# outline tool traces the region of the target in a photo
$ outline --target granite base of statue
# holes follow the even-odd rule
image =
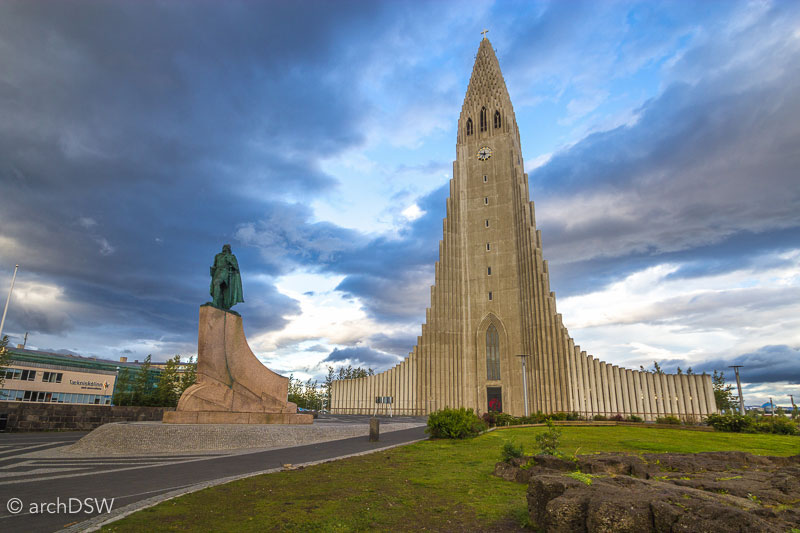
[[[212,280],[212,295],[215,301],[200,307],[199,320],[197,368],[197,382],[186,390],[180,398],[176,411],[165,412],[163,422],[175,424],[311,424],[314,417],[310,414],[298,414],[296,404],[287,401],[289,380],[265,367],[251,351],[244,334],[241,315],[215,306],[222,298],[217,284],[218,294],[214,294],[215,286]],[[238,297],[241,302],[241,284],[239,279]],[[214,270],[212,266],[212,279],[216,280]],[[238,264],[235,275],[238,277]]]

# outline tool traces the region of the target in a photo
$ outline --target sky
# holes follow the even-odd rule
[[[522,148],[559,312],[576,343],[599,359],[632,368],[660,366],[710,372],[741,363],[747,404],[800,399],[800,3],[792,1],[723,2],[578,1],[414,2],[4,1],[0,6],[0,287],[3,302],[16,264],[20,265],[3,333],[16,345],[28,331],[27,348],[117,359],[187,357],[196,353],[198,306],[209,300],[209,267],[222,245],[230,242],[241,266],[245,303],[237,305],[251,348],[272,370],[304,379],[323,377],[327,366],[355,365],[384,370],[399,362],[414,347],[429,301],[455,151],[456,125],[483,28],[495,48],[519,124]]]

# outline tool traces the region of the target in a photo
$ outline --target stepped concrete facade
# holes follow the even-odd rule
[[[716,411],[711,379],[708,375],[668,375],[626,369],[595,359],[574,343],[556,309],[555,294],[549,290],[548,262],[543,259],[541,234],[536,224],[514,111],[495,54],[487,38],[481,41],[458,123],[457,150],[435,272],[435,284],[431,289],[431,303],[416,346],[406,359],[388,371],[360,379],[334,381],[330,411],[343,414],[372,414],[376,408],[376,397],[392,397],[391,409],[394,414],[422,415],[447,407],[469,407],[480,413],[499,410],[517,416],[535,412],[576,412],[588,417],[600,414],[607,416],[635,414],[649,420],[669,415],[696,420]],[[379,404],[379,412],[388,412],[388,405]]]

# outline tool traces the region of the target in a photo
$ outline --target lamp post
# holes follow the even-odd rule
[[[526,354],[521,354],[516,356],[521,358],[522,366],[523,388],[524,407],[524,411],[525,417],[529,417],[528,396],[527,376],[526,365],[526,361],[529,356]]]
[[[9,306],[10,300],[14,285],[19,265],[17,264],[14,271],[9,292],[5,306],[2,318],[0,321],[0,341],[3,338],[2,333],[7,312]]]
[[[742,391],[739,370],[743,365],[734,365],[729,367],[734,368],[736,379],[738,392],[739,396],[740,410],[740,415],[745,415],[745,408]]]

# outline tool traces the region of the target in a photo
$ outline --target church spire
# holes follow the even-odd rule
[[[509,95],[500,69],[499,62],[488,38],[484,35],[480,43],[469,84],[465,97],[459,122],[459,143],[467,142],[473,134],[483,137],[500,133],[511,133],[516,123]]]

